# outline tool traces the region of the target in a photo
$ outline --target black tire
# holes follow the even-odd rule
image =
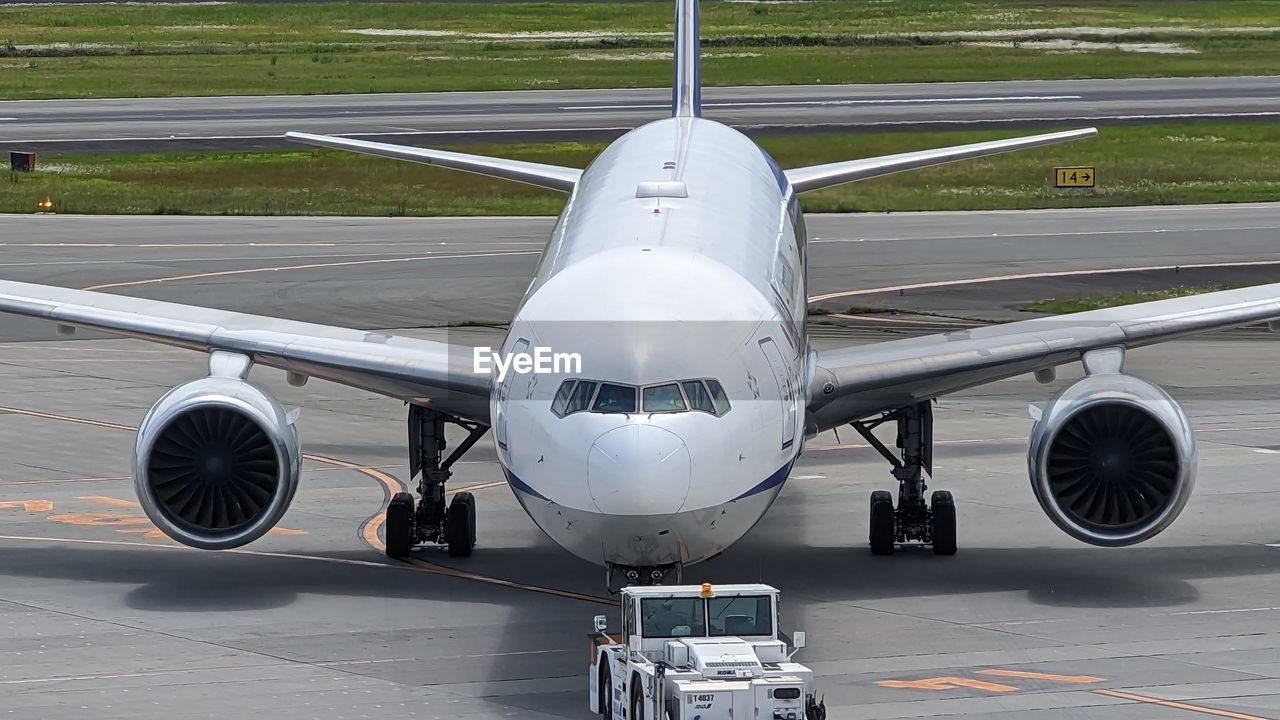
[[[891,494],[883,489],[872,492],[870,504],[869,543],[873,554],[878,556],[891,555],[895,551],[896,534],[894,510]]]
[[[452,557],[467,557],[471,555],[475,545],[476,528],[475,505],[474,496],[468,492],[461,492],[454,495],[449,507],[446,519],[445,538],[448,548],[448,554]]]
[[[412,495],[406,492],[399,492],[394,495],[387,507],[385,519],[385,551],[388,557],[399,559],[409,556],[415,539],[413,529],[414,499]]]
[[[942,556],[950,556],[957,553],[957,522],[954,501],[950,492],[940,490],[934,492],[931,497],[931,514],[933,546],[934,554]]]
[[[633,678],[631,690],[631,711],[627,720],[643,720],[644,716],[644,710],[643,695],[638,685],[638,678]]]
[[[610,662],[608,655],[603,655],[599,658],[598,687],[598,714],[607,719],[611,718],[612,706],[612,685],[608,663]]]

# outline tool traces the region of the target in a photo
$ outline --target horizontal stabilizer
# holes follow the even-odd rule
[[[1097,133],[1095,127],[1009,139],[977,143],[805,167],[784,171],[796,193],[815,190],[841,184],[909,170],[1023,149],[1094,137]]]
[[[352,139],[340,137],[293,132],[287,132],[285,137],[296,142],[322,147],[344,150],[437,166],[520,182],[564,192],[572,192],[581,173],[578,169],[523,161]]]

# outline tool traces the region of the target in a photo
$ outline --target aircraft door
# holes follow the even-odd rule
[[[499,447],[509,452],[507,441],[507,423],[508,407],[507,402],[514,377],[516,373],[509,368],[507,374],[498,385],[498,408],[495,426],[496,441]],[[514,357],[527,352],[530,344],[526,339],[520,338],[512,348],[510,357]]]
[[[796,389],[790,373],[779,349],[772,338],[766,338],[759,341],[761,349],[769,363],[777,385],[783,412],[784,425],[782,433],[782,449],[791,448],[795,440],[796,428]]]

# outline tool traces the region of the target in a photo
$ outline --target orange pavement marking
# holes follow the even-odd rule
[[[1166,707],[1239,720],[1268,720],[1262,717],[1191,704],[1173,701],[1125,692],[1105,689],[1098,689],[1091,691],[1096,694]]]
[[[1086,683],[1103,682],[1105,678],[1081,675],[1063,675],[1004,669],[985,669],[977,671],[979,674],[1015,678],[1036,679],[1067,683]]]
[[[0,509],[16,509],[20,507],[26,512],[32,513],[45,512],[50,512],[53,508],[53,502],[46,500],[26,500],[24,501],[6,501],[0,502]]]
[[[145,524],[150,524],[150,520],[144,517],[132,516],[111,513],[89,512],[74,512],[48,516],[48,520],[59,523],[84,526],[125,526]]]
[[[88,501],[111,507],[126,508],[135,508],[140,507],[139,503],[130,500],[114,498],[105,496],[78,496],[76,499]]]
[[[908,681],[894,680],[877,681],[877,684],[884,687],[931,690],[939,691],[962,688],[981,690],[986,692],[999,693],[1016,692],[1018,688],[1008,685],[984,681],[971,678],[947,676]]]
[[[410,565],[429,572],[506,587],[613,606],[618,604],[612,599],[553,588],[518,583],[500,578],[457,570],[415,558],[410,560]],[[319,455],[304,454],[302,458],[358,472],[378,481],[385,491],[384,502],[403,487],[394,477],[373,468]],[[136,432],[136,427],[120,424],[103,422],[75,416],[60,415],[4,406],[0,406],[0,413],[10,413],[74,423]],[[377,534],[385,518],[381,510],[377,515],[367,520],[361,529],[362,538],[373,548],[385,552],[385,548]],[[295,554],[240,550],[228,550],[223,552],[263,556],[304,557]],[[503,485],[503,480],[457,489],[453,492]],[[113,541],[82,541],[70,539],[44,538],[54,542],[82,542],[112,545]],[[155,544],[114,541],[115,544],[163,548],[172,546]],[[0,539],[24,540],[28,541],[41,539],[18,536],[0,536]],[[376,565],[382,564],[348,559],[349,564]],[[69,517],[85,515],[72,513]],[[150,522],[144,518],[136,518],[145,522]],[[91,522],[75,524],[95,524]],[[330,560],[330,558],[310,558]]]

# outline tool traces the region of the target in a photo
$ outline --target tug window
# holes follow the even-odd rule
[[[602,383],[592,408],[592,412],[609,413],[634,413],[636,409],[636,388],[631,386],[618,385],[606,383]]]
[[[705,610],[703,598],[641,598],[641,620],[642,634],[644,638],[706,637]]]
[[[643,388],[643,411],[648,413],[681,412],[687,409],[685,402],[678,385],[673,383]]]
[[[756,636],[773,634],[772,603],[768,596],[737,596],[735,597],[713,598],[708,601],[708,613],[710,620],[710,636]]]

